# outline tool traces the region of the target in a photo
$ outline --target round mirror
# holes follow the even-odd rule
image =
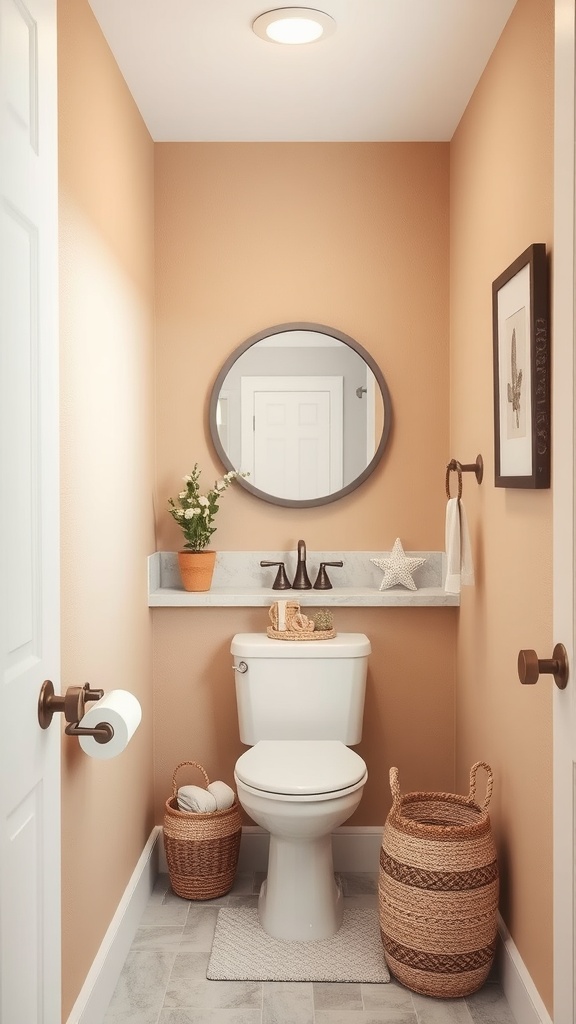
[[[214,383],[210,403],[210,431],[217,452],[226,469],[242,470],[250,475],[237,481],[249,491],[270,503],[293,507],[310,507],[335,501],[360,485],[376,467],[386,447],[392,423],[391,399],[382,373],[370,355],[352,338],[330,327],[311,323],[288,323],[259,332],[238,347],[227,360]]]

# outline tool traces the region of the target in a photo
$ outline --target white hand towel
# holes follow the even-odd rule
[[[216,799],[214,795],[201,787],[192,785],[189,785],[178,788],[177,801],[179,810],[198,813],[212,812],[217,809]]]
[[[474,572],[466,514],[462,501],[456,498],[452,498],[447,501],[445,535],[446,557],[446,568],[445,591],[449,593],[460,593],[461,585],[474,585]]]
[[[235,799],[235,793],[228,785],[221,781],[216,781],[207,785],[207,791],[215,797],[217,810],[223,810],[233,806]]]

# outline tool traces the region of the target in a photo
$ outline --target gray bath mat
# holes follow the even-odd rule
[[[377,911],[370,908],[353,908],[344,910],[343,923],[337,934],[327,939],[299,942],[278,940],[265,933],[260,926],[256,908],[223,908],[219,910],[212,949],[206,975],[209,980],[297,981],[373,983],[389,982],[390,978],[384,959]]]

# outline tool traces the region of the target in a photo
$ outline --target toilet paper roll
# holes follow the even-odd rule
[[[97,759],[113,759],[125,749],[141,721],[142,713],[140,703],[132,693],[121,689],[111,691],[98,701],[89,705],[87,711],[79,724],[85,728],[95,728],[101,723],[109,723],[113,728],[114,734],[111,740],[106,743],[99,743],[93,736],[79,736],[80,747],[88,755]]]

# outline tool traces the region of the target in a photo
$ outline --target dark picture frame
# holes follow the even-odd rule
[[[544,243],[533,243],[492,283],[494,407],[495,487],[538,488],[550,487],[550,352],[549,329],[549,286],[546,247]]]

